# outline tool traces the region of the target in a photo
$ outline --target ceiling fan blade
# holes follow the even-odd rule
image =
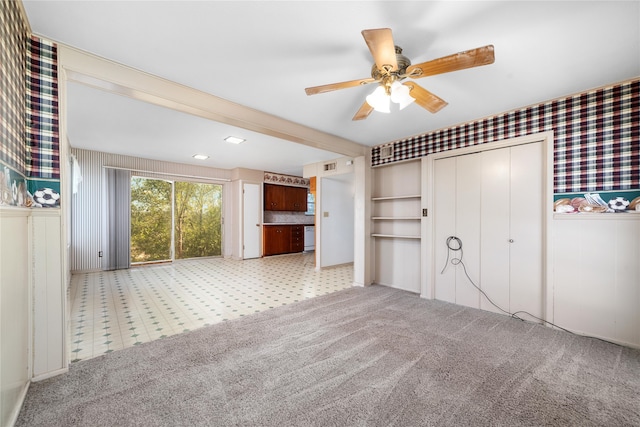
[[[405,82],[402,84],[410,89],[409,95],[415,99],[417,104],[424,108],[430,112],[435,113],[445,107],[448,103],[415,83],[411,82]]]
[[[354,116],[352,119],[353,121],[366,119],[370,114],[373,110],[373,107],[372,107],[365,101],[358,111]]]
[[[331,91],[353,87],[361,85],[369,84],[377,81],[371,77],[362,79],[330,84],[307,88],[306,87],[305,91],[307,95],[312,95]]]
[[[406,70],[406,74],[414,79],[434,75],[465,69],[490,64],[494,62],[494,48],[492,44],[486,46],[458,53],[437,59],[409,66]]]
[[[393,38],[391,29],[387,28],[380,29],[363,30],[362,34],[374,59],[376,65],[379,70],[384,70],[388,67],[388,71],[396,71],[398,68]]]

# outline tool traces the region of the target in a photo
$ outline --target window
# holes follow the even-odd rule
[[[309,192],[308,191],[307,198],[307,210],[304,215],[311,215],[309,216],[315,215],[315,197],[313,193]]]

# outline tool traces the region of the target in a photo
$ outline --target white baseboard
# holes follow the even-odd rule
[[[36,382],[40,381],[69,372],[69,368],[67,367],[65,368],[64,368],[49,372],[35,376],[31,379],[32,382]]]
[[[17,401],[15,406],[12,411],[8,419],[8,427],[13,427],[17,420],[27,394],[30,383],[31,382],[27,382],[24,386]]]

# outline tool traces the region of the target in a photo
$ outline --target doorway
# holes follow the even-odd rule
[[[355,205],[354,200],[354,186],[355,178],[353,173],[348,173],[321,178],[321,212],[316,217],[320,223],[320,260],[318,264],[320,268],[335,266],[354,262],[354,235],[355,231],[354,218]]]

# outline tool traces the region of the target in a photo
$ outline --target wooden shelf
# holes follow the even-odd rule
[[[377,197],[373,197],[372,200],[373,201],[396,200],[405,199],[420,199],[422,195],[407,195],[403,196],[397,196]]]
[[[418,240],[422,238],[420,236],[404,235],[381,234],[374,234],[376,233],[372,234],[371,233],[371,237],[384,238],[389,238],[410,239],[416,239]]]
[[[422,218],[417,216],[416,217],[410,216],[406,216],[402,217],[398,216],[394,217],[386,216],[380,216],[378,217],[373,217],[370,219],[375,220],[419,220]]]

